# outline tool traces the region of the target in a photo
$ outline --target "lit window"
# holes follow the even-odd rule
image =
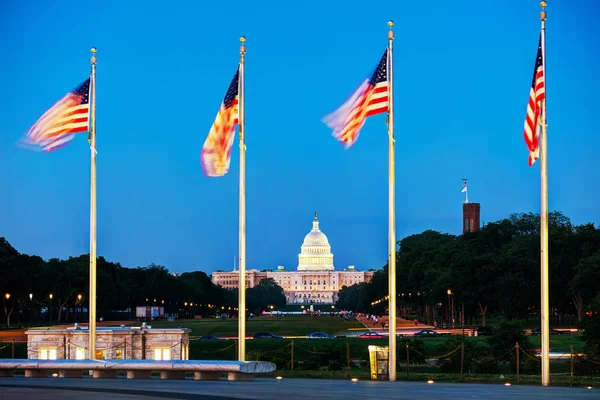
[[[105,359],[105,351],[103,350],[96,350],[96,359]]]
[[[38,359],[47,360],[56,360],[57,358],[57,348],[55,347],[48,347],[46,348],[42,348],[38,349]]]
[[[124,354],[123,350],[119,349],[118,348],[115,352],[115,359],[119,360],[123,359],[123,352]]]
[[[77,347],[76,350],[76,360],[81,360],[85,359],[85,349],[83,348]]]
[[[171,352],[170,348],[154,348],[154,360],[171,360]]]

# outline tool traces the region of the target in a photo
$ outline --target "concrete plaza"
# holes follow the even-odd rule
[[[278,380],[271,378],[261,378],[252,382],[198,381],[189,380],[177,381],[111,379],[82,379],[16,378],[0,378],[0,400],[21,400],[25,398],[48,399],[82,399],[90,400],[101,399],[175,399],[208,400],[251,399],[275,400],[310,399],[405,399],[433,400],[438,399],[549,399],[571,399],[575,400],[592,399],[600,399],[600,390],[583,388],[527,386],[505,386],[501,384],[466,384],[411,382],[390,382],[335,380],[291,379]]]

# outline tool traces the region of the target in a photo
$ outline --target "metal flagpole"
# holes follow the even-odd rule
[[[393,91],[393,44],[394,34],[393,30],[394,22],[389,20],[388,43],[388,63],[387,67],[388,85],[388,99],[389,103],[388,110],[388,151],[389,161],[388,170],[389,180],[388,184],[389,196],[389,228],[388,245],[389,257],[388,261],[389,295],[389,301],[388,305],[389,313],[389,364],[388,368],[390,381],[396,381],[396,276],[396,245],[395,222],[395,166],[394,143],[394,114]]]
[[[548,386],[550,382],[549,357],[549,276],[548,235],[548,187],[547,164],[547,133],[546,110],[546,100],[547,93],[541,103],[541,117],[539,122],[541,126],[540,147],[541,208],[540,212],[541,266],[541,334],[542,356],[542,386]],[[547,81],[545,67],[546,63],[545,50],[545,30],[546,12],[545,10],[546,2],[542,1],[540,4],[542,8],[540,13],[541,25],[542,72],[544,79],[544,88],[546,94],[546,81]]]
[[[96,129],[96,48],[91,48],[91,67],[91,103],[90,136],[91,166],[90,208],[90,258],[89,281],[89,304],[88,308],[89,322],[89,359],[93,360],[97,358],[95,350],[96,346],[96,243],[97,235],[96,212]]]
[[[238,316],[238,361],[245,361],[246,312],[246,190],[245,127],[245,114],[244,109],[245,101],[244,97],[245,75],[245,58],[246,48],[245,44],[246,38],[242,36],[240,39],[240,57],[238,87],[238,95],[239,119],[238,123],[239,129],[240,162],[239,181],[239,263],[238,267],[239,271],[239,293]]]

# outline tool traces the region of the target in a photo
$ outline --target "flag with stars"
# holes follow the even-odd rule
[[[388,111],[389,103],[388,79],[387,75],[388,53],[387,48],[375,71],[370,79],[366,79],[352,94],[345,103],[332,113],[326,116],[323,120],[327,126],[333,129],[333,135],[348,148],[352,146],[358,138],[361,129],[364,124],[367,117]]]
[[[230,84],[222,104],[201,151],[201,162],[203,169],[205,175],[211,177],[219,177],[224,175],[228,172],[230,165],[232,145],[234,140],[235,127],[238,122],[239,115],[238,98],[238,93],[239,67]]]
[[[89,97],[90,77],[87,80],[66,95],[43,114],[29,130],[23,142],[23,144],[37,148],[47,152],[53,151],[66,145],[74,138],[75,133],[84,132],[88,131],[89,127]]]
[[[537,53],[529,99],[526,118],[524,125],[524,138],[529,151],[529,166],[532,166],[535,161],[539,158],[539,132],[540,126],[539,121],[541,110],[541,102],[545,100],[545,89],[544,62],[541,45],[541,35]]]

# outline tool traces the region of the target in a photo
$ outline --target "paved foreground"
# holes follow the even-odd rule
[[[290,379],[279,380],[263,378],[250,382],[210,381],[196,381],[190,380],[178,381],[109,379],[76,379],[16,378],[0,378],[0,399],[5,400],[34,398],[42,400],[47,399],[82,399],[90,400],[101,399],[147,400],[162,399],[216,400],[251,399],[277,400],[308,399],[413,399],[426,400],[441,399],[525,399],[529,400],[540,399],[571,399],[575,400],[592,399],[600,399],[600,389],[529,386],[514,386],[507,387],[502,384],[465,384],[410,382],[387,382],[336,380]]]

